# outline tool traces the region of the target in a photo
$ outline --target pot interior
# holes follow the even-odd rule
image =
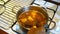
[[[30,30],[30,28],[32,28],[33,27],[36,28],[36,26],[38,27],[44,27],[44,25],[46,25],[48,20],[48,15],[43,8],[40,7],[37,7],[37,6],[26,6],[26,7],[24,7],[17,12],[17,20],[20,25],[20,26],[24,28]],[[23,15],[26,15],[26,13],[29,13],[30,12],[31,13],[31,12],[34,12],[37,11],[37,14],[38,16],[36,16],[38,19],[37,18],[35,22],[33,21],[33,24],[31,25],[31,22],[28,20],[26,23],[21,22],[21,20],[18,19],[25,18],[25,17],[29,18],[27,16],[24,17]],[[42,23],[38,23],[38,22],[40,20],[39,17],[42,17],[40,15],[38,15],[38,12],[39,14],[43,14],[43,16],[45,17],[45,23],[43,23],[44,20],[42,20]],[[37,23],[35,24],[36,21],[37,21]],[[43,24],[43,26],[40,25]],[[21,17],[21,18],[18,18]],[[43,18],[40,18],[43,19]],[[28,25],[28,24],[30,24]],[[35,26],[35,25],[37,25]],[[28,15],[28,14],[27,15]],[[29,22],[28,21],[29,21]],[[29,22],[30,22],[30,23]],[[35,24],[35,25],[34,25]]]

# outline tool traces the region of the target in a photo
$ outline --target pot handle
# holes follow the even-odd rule
[[[49,30],[53,30],[51,29],[55,28],[56,24],[54,21],[50,20],[47,21],[50,21],[49,25],[47,24],[45,25],[45,29]],[[51,28],[49,28],[51,24],[52,23],[55,25]]]

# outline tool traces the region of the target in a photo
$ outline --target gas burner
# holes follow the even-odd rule
[[[6,8],[4,5],[0,5],[0,15],[3,14]]]
[[[1,11],[0,9],[0,15],[2,15],[5,11],[6,7],[5,6],[6,3],[10,1],[11,0],[0,0],[0,7]]]

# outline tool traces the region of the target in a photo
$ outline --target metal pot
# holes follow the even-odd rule
[[[55,22],[54,25],[52,28],[46,28],[49,26],[48,23],[48,19],[49,17],[47,13],[46,14],[46,9],[45,11],[42,7],[38,6],[26,6],[24,7],[23,7],[18,11],[16,16],[17,20],[18,21],[18,19],[19,15],[20,15],[26,11],[30,10],[34,10],[38,11],[43,14],[46,18],[46,24],[44,24],[44,28],[48,30],[50,30],[54,28],[56,24]],[[30,29],[24,28],[26,27],[21,26],[22,25],[18,22],[19,23],[21,28],[24,32],[26,32]]]

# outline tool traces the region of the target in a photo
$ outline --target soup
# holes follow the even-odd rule
[[[45,15],[38,11],[34,10],[27,10],[29,11],[25,11],[18,16],[18,21],[21,27],[22,26],[24,28],[31,30],[29,29],[33,28],[44,27],[44,25],[45,25],[47,20],[45,16]]]

